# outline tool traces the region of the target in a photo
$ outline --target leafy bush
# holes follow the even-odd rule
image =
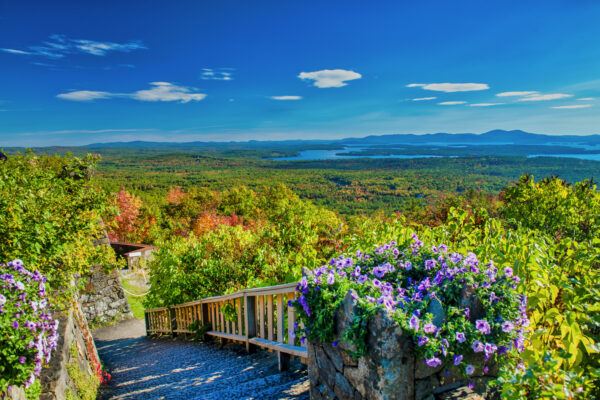
[[[15,260],[5,265],[0,264],[0,343],[0,393],[6,393],[10,385],[18,386],[23,385],[27,388],[34,384],[39,376],[42,369],[42,365],[50,361],[52,351],[56,349],[58,337],[57,331],[58,321],[53,319],[45,287],[46,278],[37,271],[33,273],[24,268],[21,260]]]
[[[365,350],[366,323],[378,308],[387,310],[401,327],[412,336],[418,353],[429,366],[465,364],[462,358],[474,352],[484,353],[486,362],[491,358],[501,361],[506,357],[497,357],[515,349],[522,352],[524,345],[524,329],[529,323],[526,313],[526,297],[518,294],[516,290],[519,279],[510,268],[499,271],[490,260],[485,266],[472,254],[449,253],[446,245],[427,247],[414,234],[412,240],[398,245],[392,242],[365,253],[357,251],[356,255],[339,257],[314,271],[314,278],[303,278],[298,287],[300,294],[296,302],[300,318],[305,323],[304,336],[312,340],[329,341],[333,340],[334,324],[333,315],[348,289],[358,302],[358,323],[352,323],[344,332],[344,339],[353,343],[358,350],[353,356],[361,356]],[[471,310],[465,301],[467,292],[481,300],[480,304],[474,303]],[[466,375],[472,375],[474,366],[468,365],[464,368]],[[437,306],[440,310],[435,314],[430,311]]]
[[[301,266],[316,267],[328,258],[334,248],[328,240],[336,235],[334,230],[340,222],[334,214],[300,199],[283,186],[266,189],[261,195],[249,190],[234,190],[225,194],[221,209],[242,214],[243,223],[216,223],[208,229],[194,229],[202,234],[187,237],[175,236],[157,243],[159,250],[154,253],[154,260],[148,263],[151,288],[144,304],[151,307],[171,305],[251,287],[272,285],[287,282],[297,282],[301,276]],[[175,200],[180,201],[187,195],[179,193]]]
[[[102,234],[103,228],[101,218],[111,211],[105,195],[93,186],[90,176],[97,159],[91,155],[84,158],[65,156],[37,156],[30,151],[23,155],[17,154],[0,163],[0,224],[2,231],[0,238],[0,260],[9,260],[20,257],[31,270],[38,270],[46,276],[52,292],[63,288],[67,288],[75,273],[86,274],[96,262],[106,266],[114,264],[113,251],[105,246],[94,246],[92,240]]]
[[[523,226],[531,229],[540,230],[554,237],[561,238],[567,237],[576,240],[588,240],[600,237],[600,217],[598,213],[600,209],[600,194],[596,191],[596,187],[592,182],[585,180],[572,185],[557,177],[546,178],[536,183],[532,175],[524,175],[519,180],[517,184],[509,187],[503,191],[502,196],[505,204],[503,212],[506,219],[515,221]]]

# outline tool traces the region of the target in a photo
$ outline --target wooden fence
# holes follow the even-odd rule
[[[294,332],[296,317],[294,308],[287,305],[288,300],[295,300],[295,283],[243,290],[228,295],[206,298],[174,306],[145,310],[146,334],[164,334],[195,333],[189,326],[194,323],[204,326],[210,323],[211,329],[205,334],[217,337],[223,342],[227,340],[244,343],[247,351],[251,353],[258,347],[277,352],[280,371],[289,368],[290,356],[300,357],[302,361],[306,362],[307,352],[305,347],[298,345]]]

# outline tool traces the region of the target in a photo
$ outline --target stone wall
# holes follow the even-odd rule
[[[356,361],[352,359],[347,352],[357,350],[350,344],[340,340],[346,325],[353,318],[356,302],[349,292],[336,315],[337,346],[327,343],[309,342],[308,347],[308,362],[311,396],[312,400],[331,399],[349,400],[376,399],[403,400],[425,400],[460,398],[480,398],[493,399],[496,395],[488,388],[488,382],[497,376],[497,369],[490,364],[487,376],[478,368],[473,376],[468,380],[454,367],[447,370],[441,366],[437,368],[429,368],[421,358],[416,357],[413,340],[402,330],[385,310],[381,310],[369,321],[367,339],[367,353]],[[475,365],[482,365],[482,359],[466,360]],[[469,380],[475,384],[472,390],[467,387]]]
[[[97,267],[88,279],[88,283],[85,288],[80,294],[80,302],[82,310],[86,318],[92,325],[96,325],[118,320],[133,318],[133,316],[120,279],[118,269],[109,274],[105,273],[100,267]]]

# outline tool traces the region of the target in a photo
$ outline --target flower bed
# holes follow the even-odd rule
[[[6,264],[0,264],[0,393],[6,393],[12,385],[30,387],[35,384],[39,385],[39,377],[43,364],[48,363],[51,357],[51,352],[56,349],[58,337],[57,331],[58,321],[53,319],[45,287],[46,278],[37,271],[33,273],[24,268],[23,263],[19,260],[15,260]]]
[[[370,334],[369,323],[376,314],[383,312],[412,342],[412,347],[417,359],[415,368],[447,369],[460,370],[464,377],[487,375],[489,368],[503,363],[506,354],[522,351],[524,343],[524,329],[529,323],[526,313],[526,298],[517,292],[518,278],[509,267],[499,272],[491,260],[484,264],[472,253],[464,255],[452,252],[444,245],[426,247],[414,234],[412,240],[401,245],[392,242],[367,253],[359,251],[354,255],[338,257],[304,277],[298,286],[299,296],[295,304],[304,327],[297,330],[303,342],[307,339],[312,343],[331,343],[336,348],[343,343],[349,355],[356,360],[366,354]],[[348,294],[354,301],[353,310],[341,333],[336,325],[336,314]]]

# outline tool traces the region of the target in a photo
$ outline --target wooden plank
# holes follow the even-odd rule
[[[284,302],[282,293],[277,295],[276,309],[277,317],[276,322],[277,328],[276,326],[277,332],[277,341],[284,344],[284,333],[285,313]]]
[[[256,318],[256,314],[255,297],[251,296],[244,297],[244,307],[245,329],[246,349],[248,353],[254,352],[255,346],[251,345],[248,339],[256,335],[256,324],[255,322]]]
[[[237,335],[233,334],[220,332],[216,331],[208,331],[207,334],[213,336],[226,339],[239,341],[243,342],[247,341],[246,340],[245,336],[241,335]]]
[[[261,338],[265,338],[265,303],[264,295],[263,297],[262,295],[258,297],[259,299],[259,333],[260,331],[259,337]]]
[[[288,344],[293,346],[296,343],[295,338],[294,328],[295,320],[295,311],[293,307],[288,307]],[[295,293],[289,293],[288,292],[287,297],[289,301],[293,301],[295,298]]]
[[[223,303],[219,303],[219,307],[220,323],[220,327],[219,331],[221,332],[225,332],[225,322],[224,315],[222,309]]]
[[[273,341],[273,334],[274,330],[273,323],[273,297],[272,295],[268,295],[266,296],[267,300],[267,328],[268,330],[267,335],[267,339],[271,341]]]
[[[249,342],[258,346],[269,349],[300,357],[307,357],[307,352],[306,348],[292,345],[279,343],[274,341],[270,341],[266,339],[260,338],[250,338]]]
[[[242,322],[243,318],[242,311],[242,304],[243,300],[244,299],[240,298],[236,300],[237,304],[238,327],[238,332],[236,332],[240,335],[243,335],[244,333]]]

